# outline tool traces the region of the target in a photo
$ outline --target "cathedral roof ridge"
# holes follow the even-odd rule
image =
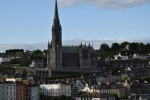
[[[79,45],[63,45],[63,47],[79,47]]]

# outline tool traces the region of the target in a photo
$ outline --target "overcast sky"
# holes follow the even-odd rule
[[[142,41],[146,38],[150,38],[150,0],[58,0],[59,12],[60,20],[62,27],[62,32],[63,40],[73,40],[78,39],[90,41],[95,40],[122,40],[126,39],[133,40],[133,39],[137,40]],[[51,42],[51,29],[53,21],[54,13],[54,0],[0,0],[0,44],[19,44],[23,43],[23,44],[46,43],[49,39]]]

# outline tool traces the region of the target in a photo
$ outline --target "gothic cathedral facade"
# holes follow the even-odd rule
[[[84,44],[83,46],[82,42],[79,46],[62,46],[62,29],[59,18],[57,3],[57,0],[55,2],[55,10],[53,23],[52,28],[52,39],[50,43],[48,42],[47,62],[48,69],[56,69],[54,70],[61,69],[70,69],[68,68],[75,69],[93,69],[98,68],[98,54],[91,45],[90,42],[88,45]]]

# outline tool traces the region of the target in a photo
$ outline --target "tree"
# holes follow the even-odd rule
[[[114,51],[119,51],[120,47],[121,46],[117,43],[112,43],[111,50]]]
[[[120,99],[128,99],[129,94],[128,96],[128,94],[125,94],[121,96]]]
[[[42,51],[40,50],[34,50],[32,54],[31,55],[31,59],[40,59],[41,60],[45,58]]]
[[[108,45],[109,44],[103,43],[100,45],[100,50],[99,48],[100,54],[98,54],[102,57],[109,57],[109,53],[110,49]]]
[[[120,49],[126,49],[126,46],[130,43],[126,41],[127,42],[122,42],[120,45]]]
[[[121,68],[117,66],[113,66],[111,69],[113,73],[114,74],[120,73],[119,72]]]
[[[0,71],[9,70],[11,70],[11,67],[6,65],[0,65]]]
[[[27,71],[25,69],[22,74],[22,77],[26,77],[27,75]]]
[[[104,68],[105,72],[107,72],[111,71],[111,68],[110,67],[106,67]]]
[[[150,51],[150,43],[147,43],[145,46],[146,51]]]
[[[44,53],[47,54],[47,50],[43,50]]]
[[[36,55],[42,54],[42,51],[38,49],[36,50],[35,51],[34,49],[33,54]]]
[[[10,64],[18,64],[20,66],[29,67],[29,66],[31,62],[30,60],[24,59],[11,59],[10,62]]]
[[[138,52],[139,48],[139,44],[134,42],[133,43],[129,43],[129,50],[133,50],[133,51],[137,50]]]
[[[10,64],[20,64],[22,62],[20,60],[16,59],[12,59],[8,62],[10,62]]]
[[[145,51],[145,43],[144,45],[141,41],[139,44],[139,50]]]
[[[20,61],[20,66],[29,67],[29,66],[31,63],[31,61],[23,60]]]
[[[99,53],[100,57],[109,57],[109,52],[105,51],[100,51],[100,55]]]
[[[111,48],[107,45],[109,44],[103,43],[100,45],[100,50],[103,51],[107,51],[107,53],[110,49]]]

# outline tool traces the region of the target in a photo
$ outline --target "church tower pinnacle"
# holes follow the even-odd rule
[[[58,11],[57,0],[55,0],[55,5],[54,18],[52,29],[52,42],[53,42],[52,46],[57,46],[55,47],[60,46],[58,47],[62,46],[62,31],[61,24],[60,24]]]
[[[55,0],[55,5],[54,18],[52,28],[52,39],[50,52],[51,52],[50,54],[52,55],[48,58],[51,58],[49,59],[50,61],[50,65],[49,63],[50,68],[54,69],[59,68],[63,67],[62,66],[62,31],[61,24],[60,24],[58,11],[57,0]]]
[[[59,19],[58,8],[57,4],[57,0],[55,0],[55,5],[54,18],[53,27],[61,27]]]
[[[55,0],[55,12],[54,17],[55,19],[59,19],[58,11],[57,0]]]

